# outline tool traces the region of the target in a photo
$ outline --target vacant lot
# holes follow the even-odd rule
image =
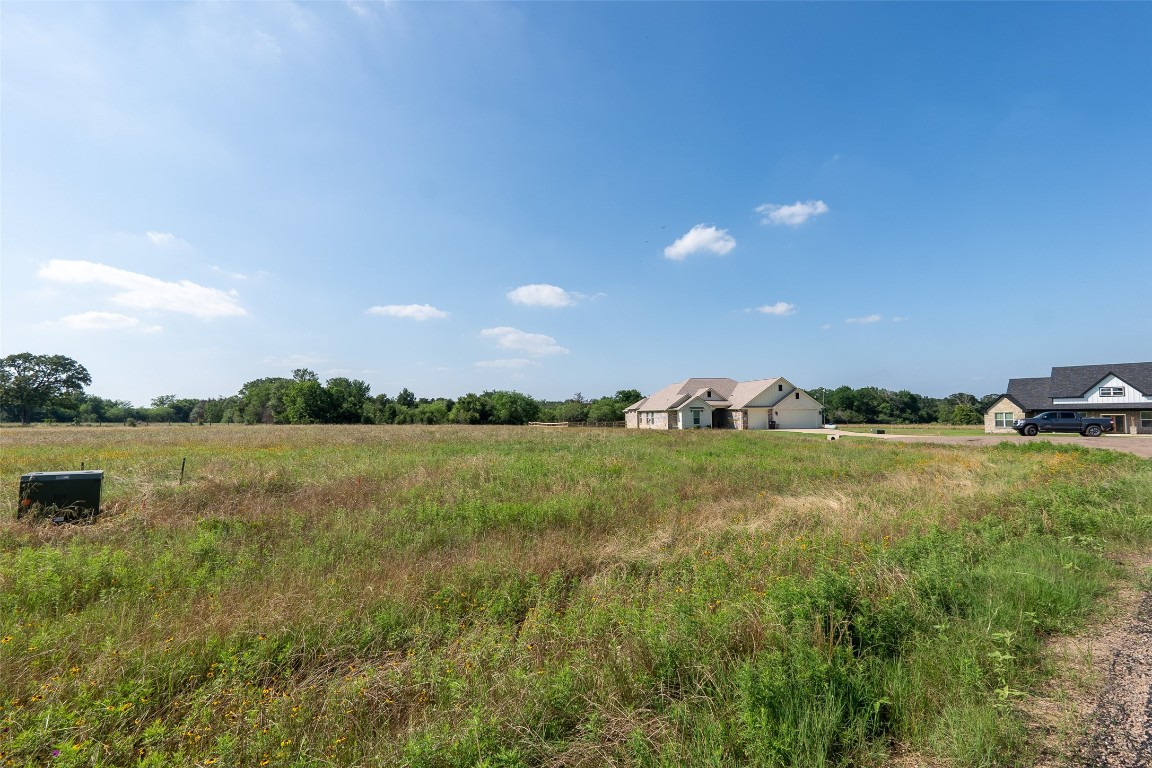
[[[1109,555],[1152,547],[1152,463],[1129,455],[1040,442],[973,447],[858,439],[829,442],[791,434],[441,427],[249,427],[65,428],[0,430],[0,479],[15,503],[17,478],[23,471],[104,468],[106,514],[90,527],[36,526],[7,516],[0,524],[0,765],[397,765],[430,766],[880,765],[893,759],[975,766],[1027,763],[1032,748],[1020,702],[1045,684],[1044,640],[1081,628],[1121,575]]]

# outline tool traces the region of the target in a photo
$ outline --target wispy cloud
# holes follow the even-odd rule
[[[691,255],[702,253],[708,253],[716,255],[725,255],[736,247],[736,240],[725,230],[719,229],[713,226],[698,224],[664,250],[665,257],[671,260],[681,261]]]
[[[846,319],[844,323],[851,324],[870,324],[879,322],[884,318],[879,314],[872,314],[866,316]]]
[[[146,233],[147,238],[154,244],[160,246],[164,246],[169,245],[175,242],[177,238],[173,233],[150,231]]]
[[[372,14],[368,7],[364,3],[351,1],[346,3],[349,10],[357,16],[363,18],[369,18]]]
[[[523,305],[556,308],[572,306],[576,303],[577,295],[551,284],[529,284],[514,289],[506,294],[507,298],[514,303]]]
[[[554,338],[543,334],[529,333],[510,327],[497,327],[480,330],[481,337],[495,341],[497,345],[503,348],[519,351],[534,355],[566,354],[569,350],[559,345]]]
[[[147,332],[158,332],[162,330],[161,326],[155,325],[149,325],[137,318],[116,313],[96,311],[90,311],[82,313],[64,316],[58,320],[57,324],[70,330],[117,330]]]
[[[790,205],[783,205],[766,203],[757,207],[755,211],[761,215],[761,223],[767,225],[779,225],[797,227],[814,217],[825,214],[830,210],[827,204],[820,200],[810,200],[805,202],[798,201]]]
[[[501,359],[478,361],[473,364],[475,367],[484,368],[511,369],[515,369],[539,365],[537,362],[523,358],[516,358],[514,359]]]
[[[71,284],[101,284],[122,290],[111,298],[117,304],[140,309],[175,312],[206,318],[247,315],[246,311],[239,305],[235,291],[225,291],[200,285],[186,280],[171,282],[89,261],[69,260],[51,260],[37,272],[38,276],[44,279]]]
[[[898,323],[904,322],[910,319],[904,316],[895,316],[891,318],[891,322]]]
[[[779,316],[785,316],[794,314],[796,309],[795,305],[784,301],[780,301],[773,304],[757,307],[754,311],[764,314]]]
[[[428,304],[410,304],[406,305],[392,305],[374,306],[366,310],[367,314],[418,320],[438,319],[448,317],[448,313]]]

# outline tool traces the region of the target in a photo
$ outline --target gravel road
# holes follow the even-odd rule
[[[1042,435],[1030,438],[1013,435],[944,436],[922,435],[908,435],[860,433],[831,430],[811,429],[813,430],[791,430],[811,434],[837,435],[848,438],[881,439],[893,441],[907,442],[988,446],[1006,442],[1017,444],[1025,442],[1044,441],[1059,444],[1068,444],[1091,448],[1109,449],[1134,454],[1143,458],[1152,458],[1152,435],[1104,436],[1097,438],[1088,438],[1077,435]]]
[[[1152,765],[1152,593],[1144,593],[1134,620],[1125,624],[1113,638],[1115,647],[1104,670],[1105,682],[1097,698],[1085,747],[1084,765],[1105,768],[1147,768]]]

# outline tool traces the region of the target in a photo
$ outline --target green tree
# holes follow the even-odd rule
[[[635,400],[626,403],[617,397],[605,397],[597,400],[589,405],[587,415],[587,421],[600,423],[624,421],[624,408],[637,401]]]
[[[430,401],[421,401],[414,410],[414,423],[425,424],[443,424],[448,423],[453,404],[451,400],[441,398]]]
[[[488,402],[491,415],[487,423],[500,424],[525,424],[531,421],[535,421],[540,410],[539,402],[527,395],[514,391],[487,391],[481,396]]]
[[[581,393],[577,392],[572,398],[570,398],[555,408],[555,413],[558,421],[575,422],[584,422],[588,420],[588,415],[589,405],[584,399]]]
[[[91,377],[88,371],[76,361],[63,355],[34,355],[30,353],[19,353],[0,359],[0,405],[9,406],[15,410],[22,424],[27,425],[36,409],[72,400],[83,392],[84,387],[91,384]]]
[[[239,406],[235,414],[234,421],[241,421],[248,424],[273,423],[283,420],[285,407],[284,398],[288,390],[301,380],[275,377],[254,380],[246,383],[241,389],[239,395]]]
[[[406,388],[403,388],[397,396],[395,400],[397,405],[403,408],[414,408],[416,404],[416,398],[414,394]]]
[[[449,421],[453,423],[466,424],[478,424],[487,422],[492,415],[485,399],[473,393],[469,393],[456,400],[449,417]]]
[[[644,397],[639,390],[631,389],[618,390],[613,397],[617,401],[625,408],[638,402]]]
[[[980,424],[984,421],[981,413],[974,405],[965,403],[954,405],[943,420],[946,423],[954,425],[973,425]]]
[[[147,413],[149,421],[167,421],[186,422],[190,420],[190,415],[193,409],[200,401],[193,398],[178,398],[173,395],[162,395],[152,399],[151,406]]]
[[[342,377],[327,380],[326,388],[331,409],[330,420],[336,423],[351,424],[365,422],[366,414],[366,407],[369,401],[370,385],[360,380],[352,380]]]
[[[283,396],[283,419],[289,423],[298,424],[332,423],[334,410],[332,398],[329,392],[316,379],[304,378],[293,381],[287,388]]]

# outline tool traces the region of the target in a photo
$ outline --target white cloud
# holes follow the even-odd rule
[[[677,261],[684,260],[687,256],[699,253],[709,253],[717,255],[725,255],[736,247],[736,241],[727,231],[699,223],[672,244],[664,249],[664,254],[666,258]]]
[[[248,313],[237,303],[237,294],[203,286],[186,280],[171,282],[93,262],[72,260],[51,260],[37,272],[39,277],[59,282],[78,284],[96,283],[122,289],[111,298],[115,303],[138,309],[171,311],[206,318],[230,316],[243,316]]]
[[[126,330],[146,332],[157,332],[163,329],[157,325],[147,325],[137,318],[115,313],[95,311],[91,311],[78,314],[64,316],[57,322],[60,326],[72,330]]]
[[[448,313],[427,304],[411,304],[407,305],[395,305],[373,306],[366,311],[369,314],[418,320],[436,319],[448,317]]]
[[[805,202],[798,201],[792,205],[762,204],[754,210],[762,216],[761,223],[767,225],[781,225],[795,227],[799,226],[811,218],[829,212],[829,207],[821,200],[810,200]]]
[[[484,368],[495,368],[514,369],[528,367],[538,365],[538,363],[528,359],[519,358],[513,359],[502,359],[478,361],[473,364],[475,367]]]
[[[905,322],[910,318],[903,316],[895,316],[891,318],[892,322],[896,323]]]
[[[557,344],[554,338],[543,334],[528,333],[511,327],[498,327],[481,330],[481,337],[492,339],[502,348],[520,351],[533,355],[567,354],[569,350]]]
[[[821,330],[830,330],[833,326],[829,323],[825,323],[820,326]]]
[[[147,238],[154,244],[160,246],[164,246],[169,245],[175,242],[177,238],[173,233],[150,231],[146,233]]]
[[[517,288],[507,293],[507,298],[514,303],[529,306],[551,307],[555,308],[573,306],[576,302],[576,295],[569,292],[557,286],[548,284],[529,284]]]
[[[882,315],[878,314],[872,314],[866,316],[854,318],[849,318],[845,320],[845,323],[852,324],[867,324],[876,323],[882,320]]]
[[[795,314],[795,305],[781,301],[774,304],[761,306],[755,309],[756,311],[765,314],[780,316],[785,316]]]

